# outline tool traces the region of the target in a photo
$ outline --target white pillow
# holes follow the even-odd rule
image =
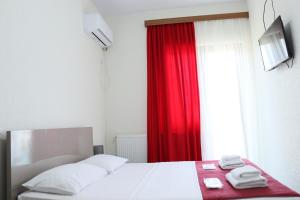
[[[53,168],[42,173],[38,175],[29,181],[23,184],[23,186],[31,190],[48,193],[60,194],[67,195],[71,195],[79,193],[80,191],[88,185],[93,183],[107,175],[107,171],[105,169],[82,163],[76,163],[74,164],[68,164]]]
[[[128,159],[116,156],[110,155],[100,154],[91,157],[85,160],[81,161],[83,163],[94,165],[105,169],[110,173],[114,172],[116,170],[126,163],[128,160]]]

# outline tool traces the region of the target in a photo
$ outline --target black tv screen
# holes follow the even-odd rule
[[[275,69],[276,67],[292,58],[292,55],[287,43],[287,40],[282,20],[280,16],[272,23],[272,24],[259,40],[259,43],[263,60],[265,71],[269,71]]]

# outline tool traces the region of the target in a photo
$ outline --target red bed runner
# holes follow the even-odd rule
[[[247,198],[270,197],[300,197],[300,195],[282,184],[263,171],[254,164],[248,160],[244,160],[247,165],[251,165],[262,171],[262,175],[268,179],[268,187],[264,188],[243,189],[243,190],[234,189],[230,184],[230,183],[226,181],[225,174],[231,170],[222,170],[219,166],[217,161],[210,161],[196,162],[196,166],[198,177],[198,179],[202,194],[204,200],[219,200],[236,199]],[[220,179],[224,186],[222,189],[207,189],[203,181],[204,178],[212,178],[214,177]],[[213,162],[217,168],[216,170],[204,170],[201,164],[208,164]]]

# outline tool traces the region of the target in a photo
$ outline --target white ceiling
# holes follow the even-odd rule
[[[203,4],[212,3],[223,2],[227,2],[240,1],[238,0],[94,0],[95,3],[98,8],[103,15],[111,16],[112,15],[119,15],[133,13],[143,11],[166,9],[185,7],[189,7],[196,6]]]

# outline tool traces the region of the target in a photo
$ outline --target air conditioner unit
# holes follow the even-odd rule
[[[89,14],[85,14],[84,19],[84,25],[85,31],[93,36],[99,43],[102,48],[106,48],[112,45],[113,39],[113,34],[111,30],[104,20],[102,16],[98,13],[91,13]]]

